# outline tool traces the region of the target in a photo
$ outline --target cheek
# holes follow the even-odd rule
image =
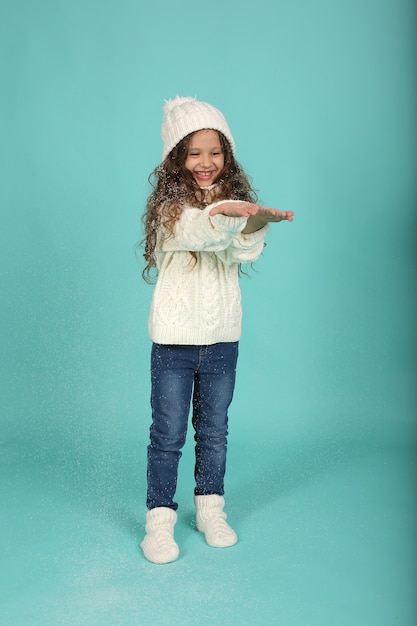
[[[217,158],[216,161],[216,165],[219,171],[223,170],[225,162],[224,157],[224,156]]]

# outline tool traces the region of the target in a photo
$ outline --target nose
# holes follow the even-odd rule
[[[208,153],[202,153],[201,156],[200,160],[202,167],[206,168],[210,167],[211,163],[210,156]]]

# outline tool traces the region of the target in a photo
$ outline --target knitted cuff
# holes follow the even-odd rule
[[[205,210],[208,214],[209,220],[212,226],[217,230],[228,233],[233,234],[237,234],[241,232],[246,224],[247,220],[247,217],[230,217],[222,214],[210,215],[210,211],[214,208],[226,202],[225,200],[221,200],[223,201],[218,201],[207,206]],[[238,200],[226,200],[229,202],[241,202]]]

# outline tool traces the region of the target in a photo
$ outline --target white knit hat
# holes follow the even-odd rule
[[[199,101],[195,98],[191,97],[182,97],[178,96],[165,102],[164,111],[164,117],[161,129],[161,136],[164,143],[162,156],[164,160],[171,151],[184,137],[193,132],[204,129],[213,129],[222,132],[229,142],[233,153],[235,152],[235,144],[226,120],[222,113],[216,108],[208,103]]]

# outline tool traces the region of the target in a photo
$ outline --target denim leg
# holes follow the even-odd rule
[[[182,454],[181,451],[186,439],[189,412],[195,371],[198,361],[198,348],[191,346],[173,346],[157,344],[153,344],[151,358],[151,381],[152,387],[151,394],[152,422],[150,430],[150,443],[148,447],[148,455],[147,478],[148,483],[147,498],[147,507],[151,509],[158,506],[164,506],[176,510],[178,505],[173,501],[177,484],[178,465]]]
[[[213,494],[224,495],[224,479],[226,468],[227,438],[228,432],[228,409],[233,397],[236,373],[236,366],[238,354],[238,342],[229,342],[200,347],[199,367],[194,376],[193,411],[192,421],[195,432],[195,478],[196,482],[195,495],[209,495]]]

